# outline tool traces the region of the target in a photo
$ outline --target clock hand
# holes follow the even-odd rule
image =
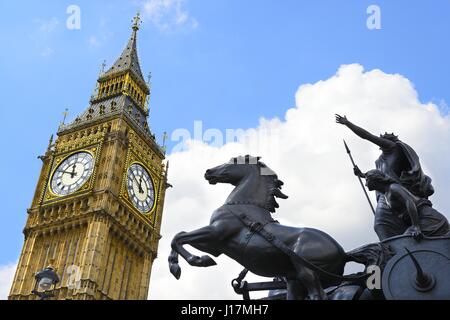
[[[139,182],[139,191],[142,195],[144,192],[142,188],[142,177],[141,175]]]
[[[76,173],[75,174],[76,164],[73,164],[72,168],[71,177],[73,179]]]
[[[66,173],[67,174],[71,174],[72,176],[72,172],[70,172],[62,170],[57,170],[57,172]],[[73,175],[75,176],[78,174],[76,173]]]
[[[135,172],[132,172],[134,180],[135,180],[138,185],[139,190],[138,191],[139,193],[143,193],[142,187],[141,186],[141,182],[138,181],[134,173]],[[142,182],[142,178],[141,176],[141,180]]]

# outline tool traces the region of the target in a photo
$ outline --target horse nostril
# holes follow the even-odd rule
[[[209,168],[208,171],[207,169],[205,174],[208,175],[212,172],[211,171]]]

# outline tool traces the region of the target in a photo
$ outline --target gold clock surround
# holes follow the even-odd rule
[[[73,151],[60,154],[55,157],[52,166],[51,173],[48,179],[45,195],[44,201],[51,201],[59,198],[66,197],[71,197],[76,196],[83,193],[88,192],[93,189],[93,183],[95,179],[97,163],[97,155],[100,145],[89,148],[81,149]],[[93,158],[93,171],[89,178],[85,181],[81,187],[73,193],[66,195],[59,195],[55,193],[52,189],[51,184],[53,177],[60,164],[66,159],[73,155],[81,152],[85,152],[90,154]]]
[[[124,200],[128,207],[133,210],[137,214],[141,216],[149,221],[151,225],[155,224],[156,219],[155,219],[157,211],[157,204],[159,200],[159,195],[161,187],[161,182],[164,180],[160,173],[159,175],[154,169],[147,165],[130,149],[127,157],[126,166],[127,170],[124,171],[122,179],[122,183],[120,195],[120,198]],[[127,175],[128,169],[134,164],[138,164],[142,166],[149,174],[153,184],[154,190],[154,203],[152,208],[148,213],[143,213],[136,208],[130,198],[127,188]]]
[[[125,184],[126,186],[128,182],[128,172],[134,164],[140,165],[149,175],[151,181],[150,182],[153,188],[153,202],[151,207],[149,211],[145,212],[142,212],[138,210],[139,212],[145,215],[151,215],[155,208],[157,201],[157,189],[154,181],[158,181],[155,175],[150,172],[152,171],[148,169],[143,163],[138,161],[135,161],[129,165],[126,171]],[[132,202],[132,200],[129,193],[127,188],[128,200],[134,205],[132,206],[136,208],[137,209]]]

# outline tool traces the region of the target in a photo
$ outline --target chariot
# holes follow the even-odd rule
[[[330,299],[342,300],[351,299],[375,299],[398,300],[450,300],[450,236],[440,237],[426,237],[418,241],[408,234],[385,239],[382,243],[391,249],[393,254],[384,266],[380,266],[381,270],[381,290],[374,289],[370,290],[360,284],[345,281],[339,285],[324,289]],[[266,282],[248,283],[244,279],[248,271],[244,269],[238,277],[231,282],[236,293],[242,295],[244,300],[249,300],[251,292],[268,290],[269,294],[265,299],[286,299],[286,283],[281,277]]]
[[[399,300],[450,299],[450,237],[447,219],[431,207],[431,203],[427,200],[417,203],[410,199],[408,203],[421,213],[424,218],[419,225],[410,226],[403,235],[386,238],[380,242],[371,244],[346,252],[338,242],[325,232],[314,228],[285,226],[273,219],[272,215],[279,206],[276,200],[288,198],[281,190],[283,183],[273,171],[257,157],[248,156],[236,157],[225,163],[206,171],[205,178],[210,184],[227,183],[235,186],[225,203],[213,212],[208,225],[190,232],[179,232],[173,239],[171,244],[172,250],[168,259],[170,272],[179,280],[181,273],[178,257],[184,258],[191,266],[208,267],[217,264],[211,256],[226,255],[246,268],[232,283],[234,290],[246,299],[250,299],[250,292],[269,290],[268,299],[311,300],[357,300],[378,299]],[[365,265],[364,272],[343,276],[346,264],[350,261]],[[248,270],[257,275],[274,279],[266,282],[250,283],[243,281]],[[187,250],[184,245],[189,245],[210,255],[196,256]],[[388,184],[391,180],[383,178],[381,170],[377,176]],[[377,185],[368,174],[368,179]],[[401,189],[407,196],[409,191]]]

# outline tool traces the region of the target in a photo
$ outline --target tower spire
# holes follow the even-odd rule
[[[99,76],[93,93],[90,100],[90,104],[89,108],[76,118],[74,122],[68,125],[63,125],[61,130],[66,130],[94,121],[98,118],[105,117],[112,114],[123,114],[131,119],[132,122],[147,135],[152,136],[146,119],[149,115],[150,88],[151,84],[145,80],[141,69],[137,51],[137,34],[140,28],[141,20],[140,14],[138,13],[130,22],[131,33],[130,37],[124,49],[120,55],[110,67],[109,69],[105,68],[106,64],[102,64]]]
[[[122,53],[109,70],[104,73],[100,76],[99,81],[108,78],[117,74],[124,73],[130,71],[132,74],[141,85],[148,89],[142,73],[137,52],[137,32],[140,28],[141,20],[139,11],[133,19],[132,32],[129,40],[125,48]]]

